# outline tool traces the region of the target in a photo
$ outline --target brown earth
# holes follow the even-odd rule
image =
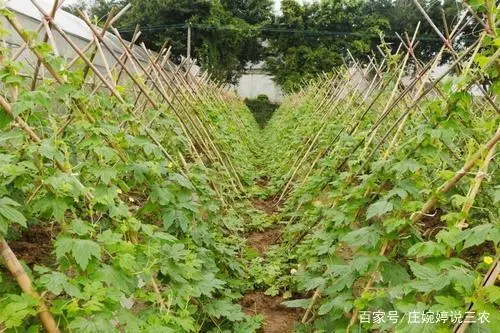
[[[444,228],[441,218],[445,213],[442,209],[438,208],[433,212],[431,212],[425,215],[424,216],[417,225],[421,231],[422,235],[428,239],[432,239],[440,230]]]
[[[283,298],[278,296],[274,297],[265,295],[263,291],[254,291],[244,296],[240,303],[245,313],[253,316],[259,314],[264,317],[264,322],[263,327],[259,332],[266,333],[286,333],[293,332],[294,325],[300,321],[303,313],[302,309],[289,308],[281,304],[284,300]]]
[[[36,264],[49,266],[55,262],[54,257],[52,253],[53,249],[52,243],[58,231],[57,228],[46,225],[32,225],[22,233],[20,239],[16,240],[11,240],[8,242],[10,247],[18,259],[23,261],[31,267]]]
[[[473,267],[475,267],[483,261],[484,256],[488,255],[494,257],[495,257],[495,246],[493,242],[487,241],[485,243],[467,248],[460,253],[459,257],[464,260],[468,263]]]
[[[263,177],[262,177],[256,180],[256,185],[257,185],[264,188],[268,185],[269,181],[269,178],[265,176]]]
[[[272,199],[252,199],[252,203],[255,209],[259,210],[265,213],[265,214],[272,215],[278,212],[280,207],[277,205],[275,205]]]
[[[251,232],[247,236],[247,244],[261,255],[264,255],[267,250],[271,245],[275,244],[280,237],[283,229],[282,227],[276,227],[268,229],[262,231]]]
[[[292,332],[296,323],[300,322],[304,311],[300,309],[289,308],[281,304],[286,300],[279,296],[274,297],[265,295],[263,291],[251,291],[243,297],[240,303],[245,313],[253,316],[258,315],[262,315],[264,319],[263,327],[258,331],[262,333],[287,333]],[[259,253],[260,256],[264,256],[269,247],[278,243],[283,231],[283,226],[277,225],[261,231],[255,231],[248,234],[246,242],[252,248]],[[252,199],[253,207],[267,215],[273,215],[279,212],[280,206],[275,204],[275,198],[259,199]],[[266,177],[257,180],[257,184],[262,187],[267,186],[268,180]]]

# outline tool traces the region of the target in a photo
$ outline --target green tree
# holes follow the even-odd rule
[[[330,72],[333,68],[341,65],[349,50],[357,57],[363,56],[371,51],[379,39],[379,33],[390,26],[387,20],[376,13],[368,13],[363,10],[364,1],[342,0],[333,0],[302,4],[295,0],[283,0],[281,3],[282,15],[277,17],[273,25],[274,30],[268,34],[269,45],[267,63],[267,68],[274,77],[275,81],[287,91],[291,91],[298,87],[302,80],[311,78],[324,71]]]
[[[399,41],[396,37],[396,33],[402,34],[407,32],[411,37],[420,21],[418,38],[422,40],[417,50],[418,53],[422,59],[427,60],[435,54],[443,44],[434,30],[414,4],[413,0],[373,0],[365,2],[364,11],[371,14],[375,13],[385,18],[389,23],[389,27],[383,31],[389,42],[392,42],[393,47],[397,48]],[[443,12],[448,27],[452,26],[457,21],[457,17],[460,10],[460,1],[456,0],[446,0],[442,1],[428,0],[419,0],[419,2],[426,11],[440,31],[444,33],[445,29],[443,17]],[[466,27],[465,34],[473,33],[470,27]],[[462,39],[461,44],[465,41]]]
[[[232,15],[241,19],[250,24],[261,24],[264,22],[270,22],[273,18],[273,14],[272,10],[273,6],[273,0],[220,0],[225,9],[229,11]]]
[[[211,72],[215,78],[225,82],[235,82],[241,74],[247,64],[259,62],[262,58],[262,44],[259,39],[259,31],[254,28],[259,25],[270,21],[272,17],[272,0],[241,0],[237,1],[219,0],[98,0],[91,9],[92,15],[103,20],[112,7],[117,6],[121,7],[129,3],[133,6],[119,22],[119,30],[129,39],[136,25],[140,25],[142,33],[141,39],[150,49],[158,49],[167,40],[172,47],[173,55],[178,61],[187,51],[187,23],[192,25],[192,57],[199,60],[202,65]]]
[[[332,67],[340,66],[347,57],[347,49],[358,59],[365,60],[367,55],[373,53],[378,56],[378,52],[374,52],[376,45],[381,43],[380,35],[395,50],[401,44],[395,33],[412,35],[418,23],[421,23],[418,36],[421,42],[416,50],[418,55],[425,61],[437,53],[443,44],[439,37],[412,0],[323,0],[304,4],[297,0],[282,0],[282,15],[276,17],[267,36],[270,47],[268,49],[267,68],[274,77],[275,81],[288,91],[293,90],[298,87],[302,80],[311,78],[323,71],[331,71]],[[458,14],[462,11],[459,0],[418,0],[443,35],[446,31],[445,24],[450,28],[456,23]],[[454,44],[458,50],[477,38],[476,25],[464,25],[461,36],[470,36],[461,38]],[[444,57],[451,57],[446,52]]]

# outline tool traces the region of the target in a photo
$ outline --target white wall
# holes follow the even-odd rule
[[[269,97],[270,101],[277,103],[281,102],[284,95],[283,92],[276,84],[269,75],[265,74],[244,74],[241,78],[236,89],[237,93],[244,98],[254,98],[261,94],[265,94]]]

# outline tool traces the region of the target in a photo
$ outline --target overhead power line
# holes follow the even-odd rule
[[[302,29],[276,28],[268,28],[262,27],[258,28],[252,27],[243,28],[232,25],[228,25],[200,24],[191,23],[192,29],[205,30],[234,31],[243,32],[251,32],[260,33],[264,32],[273,33],[301,34],[307,36],[316,36],[318,37],[323,36],[346,37],[364,37],[365,34],[357,32],[326,30]],[[170,29],[187,29],[190,24],[184,23],[186,24],[172,24],[154,25],[141,27],[141,31],[145,32],[162,31]],[[422,41],[441,41],[438,37],[428,35],[422,35],[416,38]],[[125,27],[118,30],[123,33],[135,32],[135,27]],[[385,39],[392,40],[398,40],[398,36],[395,35],[391,36],[384,36]]]

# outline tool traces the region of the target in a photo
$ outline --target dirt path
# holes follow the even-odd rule
[[[286,300],[279,296],[271,296],[265,295],[263,291],[256,290],[250,292],[244,296],[240,303],[245,313],[252,316],[260,314],[264,317],[263,328],[258,332],[267,333],[288,333],[292,332],[296,322],[300,322],[302,310],[298,309],[289,308],[281,304]],[[265,257],[267,250],[273,245],[279,243],[279,238],[283,230],[283,226],[273,226],[264,230],[251,232],[247,236],[247,244],[252,248],[259,253],[260,256]],[[274,215],[279,211],[279,207],[275,206],[272,199],[265,200],[261,199],[254,199],[252,202],[255,208],[261,211],[267,215]]]
[[[252,232],[247,235],[247,244],[256,251],[262,256],[264,256],[269,247],[275,244],[280,236],[283,229],[282,227],[273,227],[262,231],[258,231]]]
[[[284,300],[283,298],[278,296],[274,297],[265,295],[263,291],[254,291],[244,296],[240,303],[245,313],[253,316],[259,314],[265,317],[264,322],[261,332],[266,333],[286,333],[293,332],[294,323],[299,321],[301,317],[301,310],[297,309],[289,308],[281,304]]]

